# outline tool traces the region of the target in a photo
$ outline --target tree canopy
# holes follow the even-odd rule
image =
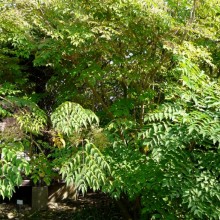
[[[220,109],[219,105],[220,91],[219,79],[220,73],[220,4],[218,0],[103,0],[12,0],[7,2],[0,1],[0,145],[1,152],[0,193],[3,197],[11,197],[15,187],[20,185],[24,176],[31,178],[35,184],[50,184],[55,178],[62,178],[68,184],[74,184],[84,194],[89,188],[107,193],[118,201],[127,219],[219,219],[220,213]]]

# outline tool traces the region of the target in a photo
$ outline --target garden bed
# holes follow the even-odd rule
[[[79,220],[89,219],[100,220],[122,219],[119,208],[116,205],[113,200],[108,197],[104,194],[100,193],[88,193],[85,197],[81,196],[75,201],[71,199],[67,199],[63,201],[55,203],[48,203],[48,209],[44,211],[34,212],[32,211],[30,206],[26,205],[19,207],[15,204],[5,203],[0,204],[0,219],[11,219],[24,220],[28,219],[37,220],[52,220],[59,219],[66,220],[64,219],[72,220],[70,219]]]

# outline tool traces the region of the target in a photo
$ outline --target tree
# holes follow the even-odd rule
[[[95,1],[75,1],[65,0],[35,1],[17,0],[10,4],[1,3],[0,28],[1,33],[0,62],[1,88],[0,92],[1,104],[0,111],[2,119],[12,117],[19,131],[12,138],[2,133],[2,152],[6,168],[10,163],[19,168],[11,175],[5,167],[2,175],[1,192],[2,196],[10,196],[14,185],[19,185],[22,176],[17,172],[23,170],[37,183],[42,178],[48,185],[56,174],[56,169],[68,183],[74,182],[84,194],[88,187],[101,190],[116,198],[121,206],[123,201],[131,200],[122,208],[127,218],[191,219],[198,218],[219,219],[219,169],[218,165],[219,149],[219,110],[218,106],[219,90],[218,78],[219,74],[219,18],[220,6],[217,0],[205,1],[194,0],[190,1],[117,0]],[[26,147],[32,159],[29,166],[24,160],[18,160],[16,155]],[[5,176],[11,184],[9,189],[5,190]],[[5,157],[9,149],[13,149],[13,156]],[[125,206],[131,207],[129,212]]]

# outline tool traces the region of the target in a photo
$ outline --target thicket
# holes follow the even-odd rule
[[[1,153],[0,196],[11,197],[14,187],[20,185],[24,176],[32,179],[35,184],[50,184],[53,179],[62,178],[68,184],[73,184],[84,194],[88,188],[103,191],[116,199],[126,219],[220,219],[220,101],[220,87],[219,83],[220,63],[219,31],[220,27],[220,4],[218,0],[191,0],[185,1],[169,0],[32,0],[16,0],[7,2],[0,1],[0,144]]]

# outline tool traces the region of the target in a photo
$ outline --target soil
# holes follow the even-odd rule
[[[57,203],[48,203],[48,207],[47,210],[40,211],[34,212],[32,211],[30,206],[26,205],[19,206],[12,203],[4,203],[0,204],[0,219],[3,220],[9,219],[22,220],[29,220],[27,219],[34,220],[66,220],[64,219],[73,220],[118,220],[122,219],[119,208],[118,208],[113,200],[104,194],[100,193],[95,193],[91,192],[93,193],[89,193],[84,197],[80,195],[76,201],[75,200],[67,199]]]

